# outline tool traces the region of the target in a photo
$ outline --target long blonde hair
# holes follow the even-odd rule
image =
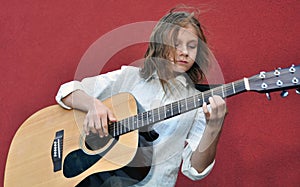
[[[194,17],[195,12],[190,13],[185,11],[176,11],[176,8],[171,10],[168,14],[161,18],[155,27],[150,37],[150,41],[146,52],[144,56],[145,60],[140,72],[141,77],[147,79],[156,71],[162,83],[173,75],[172,69],[167,66],[171,63],[167,63],[169,58],[170,54],[174,52],[174,42],[176,39],[180,28],[185,27],[189,24],[193,26],[197,32],[198,40],[197,53],[196,57],[195,62],[191,68],[186,72],[189,77],[193,83],[197,83],[204,79],[204,75],[209,63],[209,50],[206,44],[207,42],[201,25],[197,18]]]

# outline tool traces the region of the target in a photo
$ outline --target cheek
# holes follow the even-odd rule
[[[173,59],[177,59],[175,58],[179,55],[178,54],[177,50],[172,50],[174,51],[170,51],[167,56],[168,58],[168,60],[173,61],[175,60]]]
[[[197,50],[194,50],[190,52],[190,58],[194,61],[195,61],[197,54]]]

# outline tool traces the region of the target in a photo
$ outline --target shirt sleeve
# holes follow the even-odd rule
[[[183,152],[182,156],[183,162],[181,168],[181,172],[186,176],[192,180],[199,180],[205,178],[211,171],[215,163],[215,160],[203,171],[199,174],[196,169],[191,166],[191,158],[192,154],[196,149],[197,148],[202,136],[205,129],[205,125],[206,123],[205,119],[204,114],[202,111],[202,109],[198,109],[197,116],[196,114],[195,122],[191,128],[191,129],[186,140],[187,144]]]
[[[110,89],[113,84],[122,72],[127,67],[125,66],[121,66],[123,67],[119,70],[114,71],[103,74],[97,76],[85,78],[81,81],[72,81],[61,85],[59,89],[55,98],[58,104],[64,108],[66,109],[70,109],[72,108],[68,106],[62,102],[62,99],[70,94],[76,90],[81,90],[93,97],[98,98],[102,92],[109,92],[108,89]]]

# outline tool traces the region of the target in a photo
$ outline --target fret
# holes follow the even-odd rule
[[[213,96],[211,95],[211,91],[210,90],[206,92],[204,92],[204,101],[207,100],[206,102],[209,103],[209,99],[208,101],[209,97]]]
[[[218,87],[214,88],[214,94],[220,96],[222,96],[222,87]]]
[[[173,104],[172,102],[172,115],[176,115],[180,114],[178,104],[179,106],[178,102],[174,102]]]
[[[165,117],[165,106],[162,106],[160,107],[159,108],[160,120],[165,119],[166,115]]]
[[[138,123],[138,128],[143,126],[144,125],[143,120],[143,113],[139,113],[137,117]]]
[[[123,122],[125,121],[121,120],[120,123],[119,129],[119,133],[122,134],[123,132]]]
[[[129,124],[130,126],[129,119],[131,118],[126,118],[124,128],[124,132],[126,132],[130,131],[130,129]]]
[[[229,95],[233,95],[234,93],[233,89],[232,88],[232,84],[226,84],[225,86],[226,90],[225,88],[226,92],[226,97]]]
[[[124,122],[123,131],[124,133],[129,131],[129,126],[128,128],[129,124],[129,118],[126,118]]]
[[[130,123],[129,121],[129,128],[130,126],[129,130],[134,130],[133,116],[129,118]]]
[[[149,113],[148,112],[150,111],[146,111],[145,114],[146,118],[145,116],[146,124],[147,125],[148,125],[150,121],[149,118]]]
[[[119,131],[120,121],[118,121],[117,124],[117,135],[120,135],[120,129]]]
[[[189,97],[185,100],[187,100],[187,106],[188,110],[194,109],[195,108],[194,105],[194,101],[193,103],[194,100],[192,95],[191,97]]]
[[[126,118],[125,120],[124,118],[123,129],[123,133],[127,132],[127,128],[126,128],[128,123],[126,122],[128,122],[128,118]]]
[[[211,91],[211,96],[215,95],[214,94],[214,90],[213,89],[209,90]]]
[[[127,125],[128,129],[126,130],[130,131],[134,130],[133,125],[133,117],[132,116],[128,118],[128,127]]]
[[[160,120],[159,113],[159,108],[155,108],[154,110],[153,108],[153,119],[154,123],[155,121],[159,121]]]
[[[224,88],[222,84],[221,88],[222,90],[222,97],[225,98]]]
[[[123,134],[124,130],[123,132],[124,124],[124,120],[119,121],[121,122],[120,130],[120,134]]]
[[[122,128],[121,133],[122,134],[126,132],[125,125],[126,127],[126,119],[123,119],[122,122],[121,130]]]
[[[129,127],[130,123],[129,122],[130,118],[126,118],[126,119],[125,123],[126,121],[124,128],[125,126],[125,132],[131,131],[130,130],[130,125]]]
[[[196,95],[197,99],[196,98],[197,102],[197,105],[198,107],[202,105],[204,103],[201,104],[200,94],[198,94]]]
[[[237,81],[236,83],[235,90],[236,88],[236,93],[238,93],[246,90],[246,85],[245,85],[243,80],[239,80],[241,81]]]
[[[179,101],[180,105],[180,110],[181,112],[185,112],[186,111],[185,108],[186,110],[185,102],[182,100]]]
[[[165,105],[166,108],[165,115],[166,113],[165,118],[168,118],[172,116],[171,113],[171,104],[166,104],[168,105]]]
[[[122,134],[126,132],[126,126],[127,118],[121,121],[123,121],[122,131],[123,133]]]
[[[147,125],[147,121],[148,123],[147,118],[147,112],[143,112],[142,114],[142,118],[143,126]]]
[[[156,123],[155,122],[154,115],[154,110],[152,110],[152,122]]]
[[[118,127],[119,129],[118,133],[121,134],[122,134],[122,124],[123,120],[121,120]]]
[[[203,91],[202,93],[202,98],[203,104],[205,102],[204,93]]]
[[[114,130],[116,130],[115,125],[116,127],[116,123],[111,124],[113,125],[113,134],[114,138],[116,135],[116,131]]]
[[[232,82],[233,93],[236,93],[235,88],[234,82]]]
[[[119,122],[120,124],[119,120],[116,124],[116,135],[117,135],[121,134],[119,132]]]
[[[136,115],[134,116],[133,117],[133,122],[134,120],[133,125],[134,125],[133,129],[137,129],[138,128],[138,124],[137,115]]]
[[[153,121],[152,117],[153,118],[152,112],[151,110],[147,112],[148,125],[149,123],[150,125]]]
[[[171,116],[173,116],[173,103],[170,104]]]
[[[132,118],[128,117],[126,121],[127,121],[126,128],[127,133],[128,132],[131,131],[131,126],[130,119]]]
[[[180,106],[180,102],[178,100],[177,102],[178,112],[180,115],[181,111]]]
[[[152,109],[151,113],[152,111],[152,120],[151,118],[152,122],[155,122],[154,115],[154,111]]]
[[[131,126],[130,121],[130,117],[128,117],[126,121],[125,130],[127,132],[131,131],[130,124]]]
[[[147,122],[144,124],[148,125],[149,120],[148,122],[148,112],[146,111],[145,113],[144,111],[143,120]]]
[[[195,94],[193,97],[194,107],[197,108],[197,102],[196,104]]]

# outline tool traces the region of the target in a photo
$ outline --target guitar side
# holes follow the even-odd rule
[[[62,166],[67,155],[73,151],[83,148],[81,143],[82,135],[82,125],[85,117],[85,113],[77,110],[66,110],[57,105],[53,105],[43,109],[35,113],[22,124],[16,133],[12,141],[8,155],[5,172],[4,183],[4,187],[27,186],[51,186],[60,187],[74,186],[87,177],[95,173],[113,170],[121,168],[129,163],[134,157],[137,150],[138,142],[138,131],[134,131],[120,136],[117,142],[105,154],[102,158],[86,170],[78,175],[68,178],[64,176],[63,169],[54,172],[52,160],[52,153],[51,151],[56,132],[64,130],[62,160]],[[132,115],[136,114],[137,110],[135,99],[130,95],[126,93],[121,93],[102,102],[111,109],[118,121]]]

